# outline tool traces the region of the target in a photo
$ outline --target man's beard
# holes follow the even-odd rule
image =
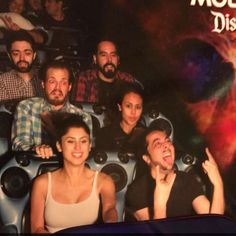
[[[99,66],[99,70],[106,78],[110,78],[110,79],[114,78],[117,72],[117,67],[112,63],[107,63],[102,67]],[[112,69],[106,70],[106,67],[109,66],[113,67],[113,71]]]
[[[57,98],[51,98],[49,94],[46,94],[46,96],[48,103],[54,106],[56,106],[63,105],[66,101],[68,97],[69,96],[65,96],[65,97],[61,99]],[[58,92],[58,90],[54,90],[50,93]],[[61,90],[60,93],[62,94]]]
[[[18,61],[20,62],[15,63],[17,64],[13,63],[13,68],[18,72],[23,73],[27,73],[31,71],[32,67],[32,62],[30,65],[28,62],[24,61]],[[26,64],[26,67],[19,67],[19,64],[22,63],[22,62]]]

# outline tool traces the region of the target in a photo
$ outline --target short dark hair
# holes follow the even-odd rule
[[[69,77],[69,83],[72,84],[73,80],[74,79],[73,74],[69,65],[69,64],[64,61],[58,60],[54,60],[47,62],[41,67],[40,72],[40,76],[41,80],[45,82],[47,77],[47,74],[48,70],[52,68],[57,69],[64,69],[68,71]]]
[[[111,42],[113,45],[114,43],[114,45],[116,49],[117,54],[119,54],[119,50],[117,42],[115,40],[108,37],[104,37],[102,38],[101,38],[97,41],[96,46],[94,52],[94,54],[97,54],[98,50],[98,45],[102,42]]]
[[[54,0],[57,2],[61,2],[59,1],[63,2],[64,5],[65,1],[66,0]]]
[[[61,138],[67,133],[70,128],[82,128],[88,135],[90,138],[90,130],[88,126],[83,120],[82,116],[81,116],[77,114],[64,112],[57,113],[59,112],[56,112],[51,114],[52,116],[52,121],[55,127],[56,131],[56,137],[57,141],[61,142]]]
[[[9,32],[9,34],[7,34],[6,41],[6,45],[8,53],[10,53],[11,52],[12,44],[17,41],[24,41],[28,42],[31,46],[33,51],[35,52],[36,50],[36,46],[34,40],[30,34],[26,31],[24,30],[21,30],[17,31]]]
[[[144,91],[139,84],[135,83],[127,83],[127,85],[123,86],[119,92],[119,94],[117,98],[117,101],[116,102],[121,105],[122,102],[126,94],[133,92],[133,93],[137,94],[142,98],[143,102],[144,105]]]
[[[170,137],[172,130],[172,128],[170,124],[167,120],[161,118],[153,121],[145,131],[143,137],[143,142],[142,149],[143,147],[142,154],[148,154],[147,150],[148,144],[146,139],[148,135],[154,131],[160,131],[165,133],[167,137]]]

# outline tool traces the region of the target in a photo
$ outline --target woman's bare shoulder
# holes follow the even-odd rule
[[[114,184],[114,181],[111,176],[105,173],[99,172],[98,175],[98,181],[100,185],[107,185]]]

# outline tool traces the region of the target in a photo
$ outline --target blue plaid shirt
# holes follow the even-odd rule
[[[42,134],[41,119],[40,114],[44,112],[48,112],[52,111],[52,106],[43,98],[35,97],[31,98],[21,101],[17,106],[12,127],[12,150],[19,151],[25,151],[29,150],[35,146],[42,144]],[[61,112],[76,113],[82,116],[84,120],[89,127],[92,134],[92,120],[90,115],[79,108],[73,105],[68,102],[66,102],[64,106],[60,111]]]

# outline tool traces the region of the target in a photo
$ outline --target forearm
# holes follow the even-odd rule
[[[224,214],[225,207],[224,194],[223,184],[221,180],[221,183],[218,183],[215,187],[214,185],[213,196],[210,211],[210,213],[215,214]]]
[[[117,212],[115,208],[110,208],[112,209],[106,210],[103,214],[103,221],[106,223],[117,222],[118,218]]]
[[[16,115],[12,125],[11,139],[12,143],[12,150],[19,151],[26,151],[31,149],[34,145],[34,138],[32,135],[31,123],[32,117],[30,116],[27,117],[26,113],[18,112]]]
[[[32,230],[31,233],[36,233],[37,234],[38,233],[49,234],[49,231],[47,230],[43,227],[37,227],[37,228]]]
[[[31,31],[27,31],[33,38],[35,42],[39,44],[43,44],[44,42],[44,38],[40,32],[36,30],[29,30]]]
[[[17,151],[25,151],[30,150],[32,146],[32,142],[33,138],[30,138],[30,135],[25,134],[28,132],[20,132],[19,127],[17,128],[12,130],[12,150]]]
[[[166,218],[167,214],[166,215],[167,203],[169,197],[169,193],[166,193],[162,188],[162,192],[158,186],[159,185],[161,185],[161,181],[160,183],[156,185],[156,188],[154,192],[154,206],[153,219],[159,219]]]
[[[15,138],[12,142],[12,150],[15,151],[26,151],[31,150],[31,145],[27,144],[26,142],[22,141],[17,138]]]
[[[153,219],[160,219],[165,218],[167,217],[166,210],[166,204],[160,204],[154,201],[154,212]]]

